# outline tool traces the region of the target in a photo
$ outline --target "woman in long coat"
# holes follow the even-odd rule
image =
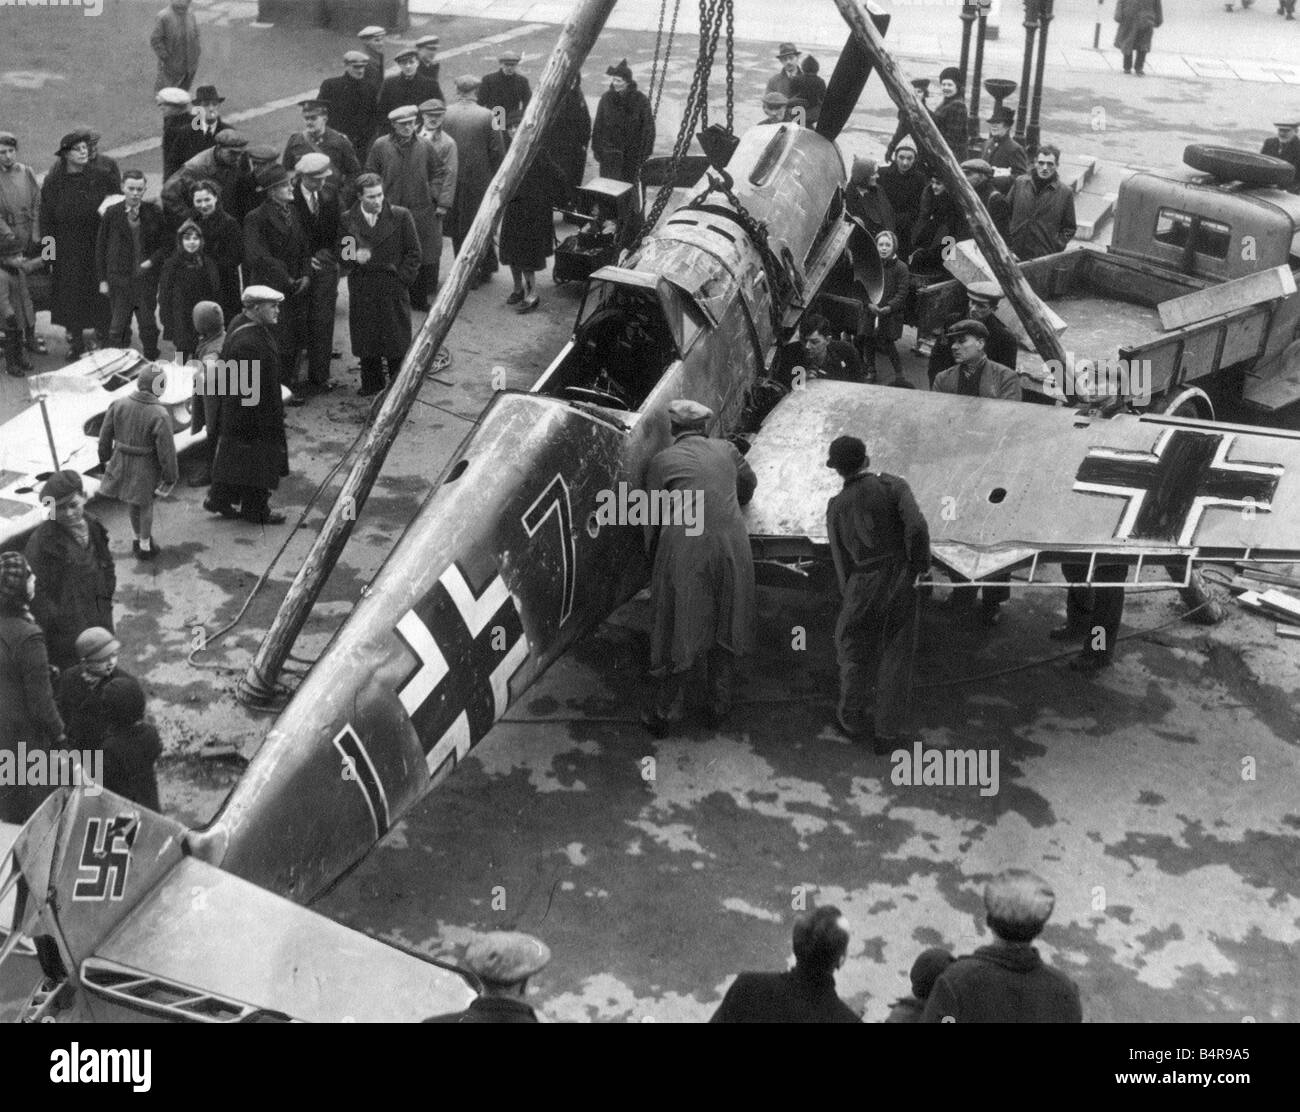
[[[1139,76],[1144,75],[1144,65],[1146,57],[1151,48],[1154,28],[1161,26],[1163,19],[1161,0],[1118,0],[1114,18],[1119,25],[1114,44],[1122,52],[1124,73],[1136,72]]]
[[[566,191],[564,202],[571,207],[576,207],[576,191],[582,183],[585,171],[587,151],[592,131],[592,119],[580,82],[580,75],[575,74],[573,83],[560,101],[548,137],[550,153],[564,180]]]
[[[598,162],[601,176],[627,182],[637,183],[644,163],[652,153],[655,140],[655,122],[650,101],[638,88],[627,64],[624,60],[606,70],[611,79],[611,88],[600,97],[592,132],[592,151]]]
[[[178,467],[170,416],[162,404],[157,385],[162,372],[157,365],[149,364],[141,370],[135,391],[127,397],[116,399],[107,411],[99,438],[98,453],[106,468],[99,493],[127,504],[134,536],[133,551],[141,559],[153,559],[158,551],[152,540],[153,502],[160,481],[173,484],[178,480]]]
[[[526,313],[536,309],[540,302],[534,287],[534,272],[544,269],[553,251],[554,234],[553,207],[564,200],[566,190],[562,174],[549,154],[545,150],[539,151],[504,210],[501,227],[499,249],[500,261],[511,268],[514,290],[506,304],[519,306],[517,312]]]
[[[28,608],[36,587],[33,574],[24,556],[16,552],[0,552],[0,708],[0,750],[15,755],[10,760],[20,761],[21,746],[28,752],[57,748],[64,734],[64,725],[56,705],[44,636]],[[0,778],[0,822],[24,823],[37,808],[51,789],[47,786],[9,783]]]
[[[188,218],[196,223],[203,236],[205,254],[215,262],[220,280],[220,296],[213,299],[221,306],[226,320],[231,320],[242,311],[240,269],[244,256],[243,230],[241,224],[222,207],[220,187],[215,181],[203,180],[192,186],[190,195],[191,207]]]
[[[96,276],[95,250],[100,222],[100,204],[115,191],[107,177],[96,172],[89,166],[89,144],[75,133],[63,137],[58,153],[63,163],[63,172],[48,175],[41,194],[40,227],[43,236],[54,236],[55,247],[52,272],[51,323],[67,329],[70,360],[80,358],[85,350],[83,331],[91,328],[105,336],[111,319],[108,298],[100,293]]]

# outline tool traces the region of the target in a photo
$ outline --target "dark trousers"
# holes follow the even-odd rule
[[[417,276],[410,289],[410,298],[413,306],[418,307],[425,305],[436,295],[439,279],[439,264],[421,264]]]
[[[361,369],[361,389],[368,392],[384,388],[385,382],[383,369],[386,361],[387,364],[388,379],[390,383],[396,378],[401,366],[401,359],[386,359],[376,356],[361,357],[360,363]]]
[[[1067,622],[1072,629],[1086,633],[1083,655],[1100,657],[1108,659],[1112,656],[1122,618],[1125,591],[1121,588],[1093,588],[1085,586],[1072,586],[1067,591]],[[1127,577],[1127,565],[1096,565],[1093,575],[1094,582],[1107,583],[1123,583]],[[1065,577],[1070,583],[1081,584],[1087,576],[1088,564],[1064,563],[1061,568]]]
[[[895,341],[876,335],[864,335],[858,337],[858,348],[863,364],[866,376],[869,381],[875,381],[877,377],[876,354],[882,354],[886,356],[896,376],[903,375],[901,361]]]
[[[857,730],[872,717],[877,738],[896,737],[903,725],[911,676],[916,598],[913,573],[902,560],[892,560],[850,575],[843,592],[843,600],[834,635],[840,674],[839,716],[846,727]]]
[[[210,488],[209,499],[214,505],[238,508],[243,516],[252,519],[264,518],[269,513],[269,501],[270,491],[265,488],[214,482]]]
[[[488,274],[495,273],[499,266],[495,245],[495,237],[489,237],[488,245],[479,269],[481,274]],[[458,220],[452,220],[453,230],[451,234],[453,245],[453,254],[458,256],[466,237],[460,230]]]
[[[974,606],[978,596],[982,606],[986,609],[993,609],[1009,600],[1011,596],[1011,587],[1000,580],[981,580],[978,588],[964,588],[954,591],[952,597],[955,605],[963,605]],[[949,570],[949,578],[955,584],[966,584],[974,581]]]
[[[1130,72],[1134,67],[1139,74],[1143,72],[1147,52],[1140,50],[1136,52],[1136,60],[1135,65],[1133,52],[1122,52],[1124,73]]]
[[[733,705],[737,657],[722,646],[715,645],[708,654],[697,660],[692,668],[678,672],[671,672],[656,679],[653,700],[653,713],[663,723],[678,722],[683,716],[687,689],[693,677],[701,681],[704,688],[706,709],[711,720],[716,723],[726,717]]]
[[[126,280],[116,280],[109,283],[110,320],[109,331],[109,342],[124,347],[130,347],[132,315],[135,316],[140,338],[142,352],[147,359],[157,359],[159,355],[159,327],[157,321],[157,281],[151,274]]]
[[[282,385],[294,386],[298,380],[298,356],[308,344],[308,313],[310,286],[298,294],[287,294],[281,304],[281,313],[276,335],[281,357]],[[332,331],[329,346],[332,351]]]
[[[307,352],[307,376],[310,383],[323,386],[329,381],[331,360],[333,349],[333,334],[340,270],[332,264],[311,272],[306,298],[305,340]]]

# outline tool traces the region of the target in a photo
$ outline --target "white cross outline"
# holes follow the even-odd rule
[[[1076,492],[1095,493],[1125,497],[1128,502],[1114,535],[1115,539],[1128,539],[1149,490],[1140,488],[1076,481],[1073,488]],[[1210,496],[1196,496],[1193,501],[1177,543],[1184,547],[1190,546],[1205,510],[1210,507],[1251,508],[1264,512],[1271,512],[1271,500],[1251,501]],[[1236,439],[1235,434],[1222,433],[1218,447],[1208,469],[1239,472],[1280,478],[1286,469],[1280,464],[1260,464],[1229,462],[1226,458]],[[1179,429],[1162,429],[1151,451],[1104,448],[1093,448],[1087,457],[1125,461],[1154,463],[1160,460],[1171,438]]]
[[[382,780],[361,737],[350,722],[346,722],[331,741],[345,766],[351,763],[353,759],[340,742],[343,737],[350,735],[361,754],[371,774],[384,808],[386,817],[391,819],[391,809]],[[382,835],[388,827],[376,812],[369,793],[356,770],[353,768],[353,776],[348,778],[355,780],[370,813],[377,837]]]

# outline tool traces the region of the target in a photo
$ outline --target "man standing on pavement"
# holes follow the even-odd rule
[[[466,75],[456,79],[456,99],[446,110],[443,127],[446,133],[456,143],[457,171],[454,206],[445,225],[452,239],[454,253],[458,255],[489,185],[504,156],[503,132],[495,128],[491,111],[478,104],[476,94],[480,82],[477,77]],[[483,262],[471,283],[471,289],[481,286],[498,267],[495,250],[490,240]]]
[[[439,35],[428,34],[416,40],[415,45],[419,56],[418,73],[438,84],[440,76],[440,64],[437,60],[438,50],[440,43]],[[439,87],[439,91],[433,94],[437,99],[445,99]]]
[[[441,184],[435,195],[439,225],[436,241],[427,245],[421,235],[422,258],[432,252],[434,256],[422,278],[426,297],[432,302],[439,287],[443,232],[454,205],[459,168],[457,147],[453,139],[443,129],[447,108],[441,99],[432,98],[419,105],[422,123],[419,136],[433,145],[437,164],[444,168],[441,177]]]
[[[281,160],[287,170],[294,171],[300,158],[310,153],[324,154],[330,162],[330,182],[345,206],[350,203],[354,191],[353,181],[362,170],[355,148],[346,135],[328,126],[330,105],[326,102],[312,98],[299,102],[304,124],[303,129],[291,135],[286,144]]]
[[[384,390],[384,363],[390,383],[396,376],[412,340],[409,288],[417,278],[421,263],[421,243],[410,211],[387,203],[382,180],[376,173],[364,173],[358,180],[359,201],[344,214],[341,224],[340,253],[343,271],[348,276],[350,344],[361,365],[361,384],[357,394],[366,398]]]
[[[158,69],[155,91],[168,87],[176,87],[188,90],[194,79],[200,55],[200,35],[196,19],[190,10],[190,0],[171,0],[170,5],[158,13],[149,42],[158,60]]]
[[[429,298],[436,293],[437,274],[442,248],[442,220],[454,195],[456,167],[443,159],[434,143],[416,134],[420,113],[414,104],[394,109],[390,115],[392,134],[375,140],[367,160],[367,172],[379,174],[384,186],[384,195],[389,202],[409,211],[415,222],[421,248],[421,266],[410,292],[411,305],[416,311],[428,312]]]
[[[159,330],[157,320],[157,305],[159,274],[172,245],[162,213],[155,204],[144,201],[146,178],[141,170],[127,170],[123,182],[124,199],[106,209],[98,230],[95,257],[100,293],[108,297],[110,306],[109,344],[130,347],[132,315],[136,318],[143,355],[149,360],[159,359]]]
[[[191,110],[192,99],[188,91],[177,88],[165,88],[158,91],[155,98],[156,103],[163,111],[162,135],[163,177],[164,181],[177,171],[190,155],[184,153],[186,144],[190,141],[189,134],[194,125],[195,117]]]
[[[829,501],[827,512],[828,539],[843,601],[835,632],[841,686],[835,723],[851,740],[870,740],[877,755],[887,754],[897,746],[909,697],[915,644],[916,579],[930,568],[929,528],[906,481],[893,475],[870,472],[865,444],[854,436],[840,436],[831,443],[826,465],[835,469],[844,481],[843,489]]]
[[[792,42],[782,42],[778,48],[777,57],[782,69],[769,79],[764,91],[770,93],[775,92],[787,98],[791,98],[795,80],[801,75],[800,62],[800,52]]]
[[[1054,908],[1055,894],[1045,880],[1028,870],[1015,868],[1002,871],[990,880],[984,890],[986,921],[996,941],[954,961],[939,977],[929,995],[922,1018],[923,1023],[1082,1023],[1082,1012],[1078,987],[1065,975],[1045,964],[1031,943],[1040,934]]]
[[[355,50],[344,53],[345,70],[344,75],[328,78],[322,81],[316,100],[328,104],[328,114],[334,128],[347,137],[359,159],[365,156],[370,139],[375,129],[378,86],[366,80],[368,54]]]
[[[477,937],[466,949],[465,964],[483,983],[483,993],[463,1012],[431,1017],[423,1021],[427,1023],[540,1023],[534,1008],[526,1002],[528,980],[548,965],[551,957],[550,949],[537,938],[518,932],[492,932]]]
[[[479,104],[493,112],[501,128],[506,134],[506,145],[509,146],[509,136],[518,125],[531,98],[531,89],[527,78],[516,71],[522,56],[516,51],[508,48],[498,56],[499,70],[482,78],[477,92]]]
[[[364,79],[374,90],[377,98],[385,77],[385,56],[382,48],[387,34],[385,29],[376,25],[372,25],[363,28],[357,36],[361,41],[361,50],[366,56]]]
[[[172,155],[182,164],[201,152],[214,146],[218,132],[231,129],[220,117],[220,105],[225,101],[214,85],[199,86],[193,97],[193,110],[189,120],[189,126],[175,138]],[[165,176],[171,175],[165,169]]]
[[[757,477],[732,443],[706,435],[712,411],[697,402],[683,399],[670,402],[668,412],[673,443],[650,459],[644,487],[657,511],[646,526],[646,544],[652,562],[651,593],[652,619],[650,675],[656,680],[653,702],[642,711],[642,722],[658,737],[683,716],[687,683],[695,669],[706,670],[706,722],[716,727],[731,710],[736,661],[751,651],[754,639],[755,585],[751,549],[741,509],[753,495]]]
[[[284,294],[264,285],[249,285],[242,293],[243,311],[230,322],[220,356],[223,367],[239,367],[241,380],[248,374],[254,389],[245,397],[242,391],[229,391],[221,397],[218,412],[218,437],[212,468],[212,485],[202,507],[209,512],[260,524],[283,524],[286,515],[269,507],[270,493],[289,472],[287,443],[281,394],[280,349],[275,330]]]
[[[836,992],[834,974],[846,962],[849,939],[848,924],[837,907],[825,906],[800,916],[795,923],[793,934],[794,969],[783,973],[744,972],[738,975],[710,1020],[711,1023],[861,1023],[861,1017],[846,1005]]]
[[[1055,145],[1047,144],[1040,147],[1036,155],[1033,173],[1016,179],[1008,197],[1010,212],[1008,245],[1021,262],[1064,251],[1077,230],[1073,191],[1058,178],[1060,151]]]
[[[0,265],[0,325],[6,329],[6,354],[10,373],[17,374],[32,367],[24,352],[44,354],[48,348],[35,331],[35,310],[27,278],[32,269],[45,264],[39,259],[39,232],[40,188],[31,167],[17,160],[18,139],[12,132],[0,132],[0,237],[6,238]]]
[[[307,382],[302,391],[308,395],[324,393],[331,389],[330,374],[336,301],[339,281],[339,266],[337,254],[341,210],[338,192],[330,182],[331,162],[325,154],[311,152],[298,159],[293,200],[298,219],[305,233],[310,256],[306,305]]]
[[[280,364],[284,376],[281,381],[295,391],[295,402],[301,404],[301,386],[297,373],[298,356],[306,344],[307,309],[312,257],[307,237],[294,206],[294,189],[291,175],[277,163],[264,170],[258,181],[267,198],[247,216],[244,229],[244,268],[249,284],[268,286],[283,295],[283,304],[276,302],[279,320]]]
[[[655,140],[655,122],[649,98],[639,90],[625,59],[605,71],[611,79],[609,88],[599,100],[592,132],[592,151],[598,162],[600,176],[639,185],[642,166],[652,153]]]
[[[386,77],[380,91],[376,109],[376,139],[384,136],[393,110],[407,106],[416,106],[428,99],[438,96],[440,91],[436,82],[422,76],[418,72],[418,53],[413,46],[400,51],[395,58],[399,68],[399,74]]]
[[[1261,150],[1262,154],[1284,160],[1293,166],[1295,174],[1291,182],[1283,188],[1292,193],[1300,193],[1300,138],[1297,133],[1300,123],[1274,123],[1278,135],[1265,140]]]
[[[995,170],[1002,169],[1008,170],[1011,176],[1017,178],[1029,172],[1029,162],[1025,148],[1012,137],[1011,128],[1015,119],[1015,110],[1006,107],[995,110],[988,119],[989,135],[981,151],[981,155]]]

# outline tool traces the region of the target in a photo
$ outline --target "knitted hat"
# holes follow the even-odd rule
[[[91,627],[79,634],[75,641],[75,652],[80,661],[93,661],[105,658],[120,651],[120,643],[109,630],[102,627]]]
[[[57,503],[76,494],[85,492],[81,474],[74,470],[66,469],[52,473],[39,492],[40,501],[44,504],[47,498]]]
[[[192,322],[197,332],[203,336],[210,336],[221,330],[224,326],[224,315],[221,307],[218,303],[211,301],[200,301],[192,309]]]
[[[156,396],[161,396],[165,384],[163,368],[158,363],[146,362],[137,376],[136,387],[139,392]]]
[[[867,158],[859,158],[855,157],[852,164],[850,181],[853,185],[862,187],[868,185],[872,177],[876,173],[877,165],[874,160]]]
[[[11,604],[25,605],[27,601],[27,583],[32,571],[23,553],[15,551],[0,552],[0,602]]]
[[[145,695],[138,681],[128,676],[117,676],[102,687],[100,698],[103,718],[110,726],[127,727],[140,722],[144,717],[146,705]]]

